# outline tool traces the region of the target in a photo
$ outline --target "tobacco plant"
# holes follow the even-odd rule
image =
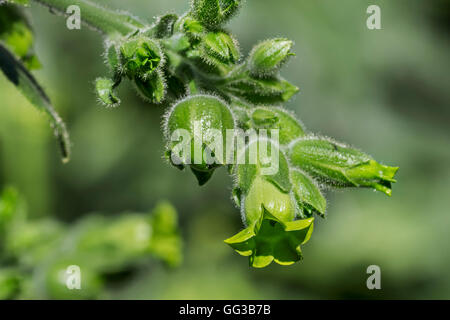
[[[65,14],[68,5],[79,5],[82,22],[104,36],[104,57],[111,73],[96,79],[95,86],[99,102],[107,107],[116,107],[121,103],[115,89],[125,80],[132,82],[138,94],[148,102],[168,108],[162,124],[167,145],[165,156],[175,167],[182,169],[189,167],[201,185],[206,184],[218,167],[226,167],[233,178],[232,198],[241,213],[244,229],[225,241],[238,253],[249,258],[252,267],[265,267],[273,261],[287,266],[301,259],[301,246],[308,241],[312,233],[315,216],[325,217],[326,200],[323,194],[324,189],[356,187],[378,190],[390,196],[395,174],[398,168],[382,165],[366,154],[349,146],[307,131],[295,115],[282,107],[300,90],[280,75],[280,70],[293,54],[292,50],[293,42],[284,38],[269,39],[256,44],[246,58],[242,56],[237,39],[224,26],[239,11],[242,0],[192,0],[189,11],[181,15],[171,13],[157,17],[151,24],[126,12],[109,10],[87,0],[32,0],[50,8],[53,13]],[[193,165],[189,160],[195,153],[178,156],[172,137],[179,128],[195,136],[213,129],[224,133],[231,129],[252,130],[259,133],[278,129],[277,140],[272,134],[245,139],[244,145],[234,151],[231,158],[245,157],[250,151],[266,146],[279,157],[278,170],[272,174],[263,174],[267,159],[259,155],[254,163],[229,163],[209,148],[209,136],[198,147],[203,157]],[[39,107],[43,107],[51,116],[65,155],[69,154],[65,127],[48,103],[42,91],[26,68],[34,58],[28,50],[26,55],[20,54],[8,32],[2,38],[4,43],[0,48],[2,55],[1,66],[6,75],[33,101],[30,91],[43,98],[34,102]],[[1,11],[19,9],[1,6]],[[28,0],[8,2],[28,4]]]

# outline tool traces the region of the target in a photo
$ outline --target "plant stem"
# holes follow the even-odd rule
[[[78,6],[80,9],[80,15],[81,21],[85,23],[89,26],[102,33],[109,35],[116,34],[118,33],[124,35],[134,31],[139,28],[143,28],[146,26],[129,14],[124,12],[117,12],[103,7],[97,4],[87,0],[32,0],[47,7],[52,11],[60,14],[67,15],[66,11],[69,6],[74,5]]]

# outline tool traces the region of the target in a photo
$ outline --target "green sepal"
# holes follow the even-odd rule
[[[323,217],[325,216],[326,208],[326,199],[322,194],[317,184],[308,176],[304,173],[294,168],[291,172],[291,180],[293,187],[293,191],[295,195],[298,205],[301,217],[309,217],[315,213]]]
[[[301,245],[306,243],[310,239],[313,229],[313,224],[314,218],[284,222],[271,215],[266,210],[264,216],[261,217],[261,221],[254,223],[232,237],[224,241],[241,255],[249,257],[249,265],[256,268],[262,268],[267,266],[273,261],[281,265],[290,265],[298,261],[302,258],[301,249]]]
[[[282,108],[278,108],[256,107],[252,112],[251,117],[254,127],[258,129],[279,129],[279,141],[281,145],[287,145],[292,141],[296,139],[305,135],[305,131],[301,124],[295,117],[295,116]]]
[[[95,84],[96,92],[100,102],[106,106],[109,107],[114,107],[120,104],[120,99],[115,95],[114,90],[115,85],[113,80],[106,78],[97,78]]]
[[[143,99],[156,104],[163,102],[166,92],[166,85],[165,80],[161,72],[152,73],[152,74],[145,78],[141,78],[135,77],[134,80],[135,86],[137,91]]]
[[[7,78],[23,95],[32,105],[38,109],[43,111],[48,115],[61,152],[62,162],[65,163],[70,160],[71,145],[69,135],[65,124],[52,105],[48,96],[31,73],[26,68],[21,61],[19,61],[0,41],[0,68]]]
[[[237,164],[235,167],[236,183],[235,187],[240,188],[243,194],[248,194],[255,179],[260,178],[267,180],[283,192],[286,193],[290,192],[292,186],[289,177],[289,164],[284,154],[272,140],[268,139],[267,142],[268,150],[267,155],[267,159],[260,159],[261,154],[259,150],[260,146],[260,138],[249,142],[245,149],[238,151],[238,157],[241,159],[250,159],[250,153],[252,149],[256,149],[251,145],[256,144],[257,156],[257,160],[255,164],[246,163],[244,164]],[[270,168],[270,157],[272,153],[276,153],[278,158],[278,169],[275,173],[262,175],[262,170]],[[264,165],[265,162],[269,165]]]
[[[214,171],[212,170],[198,170],[193,166],[191,166],[191,170],[197,179],[198,182],[200,186],[204,185],[205,184],[210,180],[212,176]]]
[[[392,195],[391,184],[397,181],[393,179],[399,167],[390,167],[378,163],[370,156],[358,150],[325,138],[315,137],[308,137],[306,138],[301,138],[291,145],[289,153],[292,164],[298,167],[319,181],[331,186],[338,187],[361,187],[372,188],[382,192],[389,196]]]

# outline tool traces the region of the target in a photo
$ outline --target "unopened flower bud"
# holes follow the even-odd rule
[[[293,164],[309,174],[314,178],[326,184],[337,187],[359,187],[372,188],[382,192],[390,196],[392,192],[391,188],[391,184],[395,182],[394,176],[399,167],[390,167],[378,163],[370,156],[356,149],[329,140],[325,138],[315,137],[308,138],[301,138],[290,146],[290,159]]]
[[[145,78],[152,74],[156,70],[161,67],[164,61],[161,49],[155,41],[145,37],[138,37],[127,41],[120,46],[121,59],[125,74],[131,79],[136,77]]]
[[[225,63],[234,63],[238,61],[240,57],[239,50],[235,41],[232,37],[224,32],[219,31],[217,32],[210,32],[202,39],[205,52],[206,56],[211,55]]]
[[[194,95],[180,101],[173,106],[166,116],[166,120],[164,126],[166,136],[169,141],[168,145],[169,155],[172,164],[179,166],[190,165],[200,184],[206,183],[211,176],[215,168],[225,163],[225,156],[224,149],[226,145],[227,129],[234,129],[235,123],[234,117],[227,104],[221,100],[213,96],[205,95]]]
[[[269,75],[273,75],[288,58],[292,55],[291,48],[294,42],[283,38],[277,38],[264,41],[254,47],[250,54],[248,61],[250,71],[254,76],[263,77]]]
[[[199,20],[203,24],[208,27],[213,28],[219,26],[230,18],[238,11],[241,1],[239,0],[192,0],[192,12],[195,18]]]

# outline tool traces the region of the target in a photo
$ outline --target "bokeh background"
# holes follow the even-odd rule
[[[262,270],[249,268],[246,258],[239,256],[222,241],[242,228],[239,213],[230,201],[231,181],[224,170],[219,170],[207,185],[199,188],[192,173],[178,171],[162,160],[163,144],[159,123],[165,108],[149,105],[139,99],[129,84],[119,88],[123,104],[118,109],[105,109],[96,103],[92,81],[107,72],[100,55],[103,51],[101,37],[87,28],[69,31],[63,18],[49,14],[47,9],[34,5],[30,9],[37,37],[37,53],[44,67],[36,74],[69,127],[73,144],[73,158],[69,164],[61,164],[56,144],[43,114],[37,111],[0,75],[0,187],[11,185],[17,188],[26,200],[31,218],[51,217],[69,223],[93,212],[113,214],[128,210],[146,212],[160,199],[170,200],[179,211],[185,258],[180,268],[169,269],[157,263],[129,276],[125,284],[107,289],[109,297],[127,299],[288,299],[380,298],[450,299],[450,118],[449,1],[385,0],[287,0],[267,1],[247,0],[240,13],[229,26],[239,40],[245,55],[256,42],[269,37],[284,36],[294,40],[296,55],[284,69],[283,75],[301,88],[301,93],[286,106],[296,112],[309,130],[347,142],[364,150],[386,164],[400,167],[392,198],[367,190],[348,190],[328,193],[328,217],[324,220],[318,219],[312,239],[304,248],[304,261],[285,268],[274,264]],[[169,12],[181,13],[188,8],[188,0],[112,1],[98,1],[111,7],[126,9],[150,21],[156,15]],[[371,4],[380,5],[382,15],[382,30],[368,30],[366,8]],[[366,268],[373,264],[380,266],[382,274],[382,290],[368,290]]]

